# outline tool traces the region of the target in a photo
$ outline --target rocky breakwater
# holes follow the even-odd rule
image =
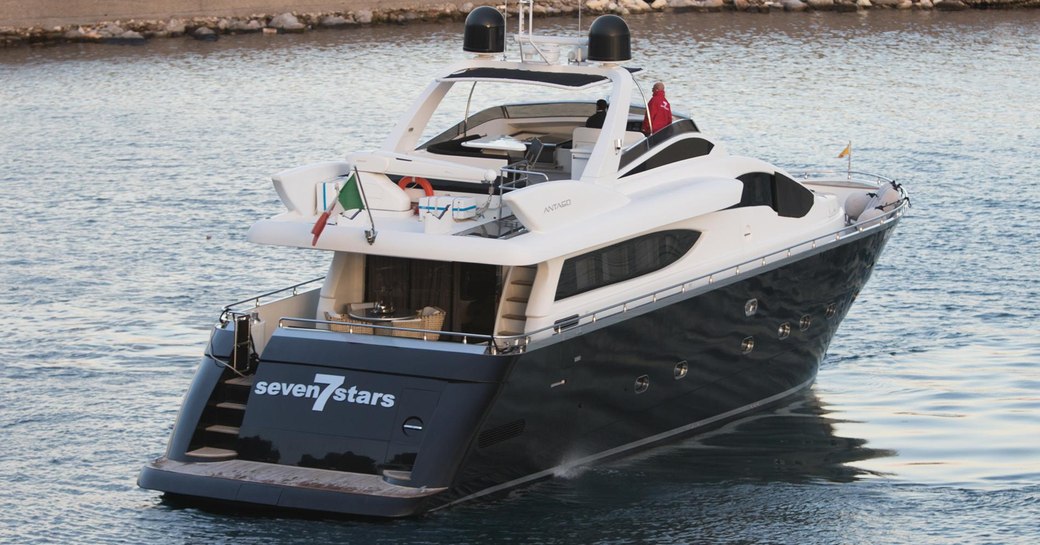
[[[271,34],[304,32],[320,28],[342,28],[357,25],[462,20],[475,6],[493,4],[484,2],[446,3],[431,2],[419,9],[384,8],[315,13],[256,14],[248,17],[204,17],[164,20],[129,20],[101,21],[95,24],[20,28],[0,27],[0,47],[80,43],[140,44],[150,39],[186,36],[201,40],[215,40],[227,35],[261,32]],[[699,12],[732,11],[761,13],[775,11],[859,11],[873,9],[963,10],[970,9],[1040,7],[1040,0],[651,0],[583,0],[583,13],[592,15],[610,13],[624,15],[657,12]],[[535,15],[542,17],[577,14],[578,6],[574,0],[542,0],[535,5]],[[511,14],[515,12],[515,3],[509,6]]]

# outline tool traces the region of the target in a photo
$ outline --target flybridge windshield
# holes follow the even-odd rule
[[[595,103],[593,99],[588,101],[574,101],[547,103],[515,104],[494,106],[483,110],[456,124],[422,145],[420,149],[442,142],[450,140],[463,134],[467,127],[473,128],[497,119],[516,119],[577,116],[591,116],[595,111]]]
[[[449,82],[454,83],[438,105],[423,134],[421,149],[437,143],[453,139],[467,131],[499,119],[512,120],[542,118],[554,118],[587,117],[595,112],[596,99],[608,99],[612,89],[607,78],[600,78],[600,83],[587,88],[563,88],[541,85],[520,84],[507,80],[497,81]],[[539,102],[531,102],[531,98],[537,98]]]

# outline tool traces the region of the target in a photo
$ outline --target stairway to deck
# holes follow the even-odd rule
[[[503,296],[500,314],[495,327],[496,335],[505,336],[511,336],[522,335],[526,328],[526,310],[536,273],[536,266],[520,266],[511,268],[506,284]]]
[[[214,391],[209,403],[204,410],[192,441],[192,449],[185,454],[201,461],[218,461],[238,458],[238,440],[239,430],[244,417],[246,405],[254,376],[243,377],[236,375],[224,378]]]

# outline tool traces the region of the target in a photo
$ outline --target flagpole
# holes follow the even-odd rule
[[[314,235],[312,241],[312,246],[315,246],[326,225],[331,213],[338,201],[339,192],[337,195],[327,207],[320,216],[318,220],[312,228],[311,233]]]
[[[850,181],[851,179],[851,166],[852,154],[851,139],[847,145],[845,149],[838,155],[838,158],[848,157],[847,170],[847,176]]]
[[[848,156],[847,179],[851,181],[851,167],[852,153],[851,140],[850,140],[847,147],[848,151]]]
[[[365,194],[364,187],[359,173],[355,164],[354,169],[355,175],[357,178],[357,184],[361,192],[362,199],[364,202],[364,206],[369,218],[372,229],[365,231],[366,241],[371,245],[373,245],[376,239],[377,233],[372,216],[370,207],[367,202],[367,198]]]

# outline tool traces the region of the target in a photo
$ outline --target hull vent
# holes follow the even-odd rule
[[[525,421],[521,419],[494,428],[488,429],[480,433],[478,437],[478,448],[486,448],[493,445],[521,435],[525,427]]]

